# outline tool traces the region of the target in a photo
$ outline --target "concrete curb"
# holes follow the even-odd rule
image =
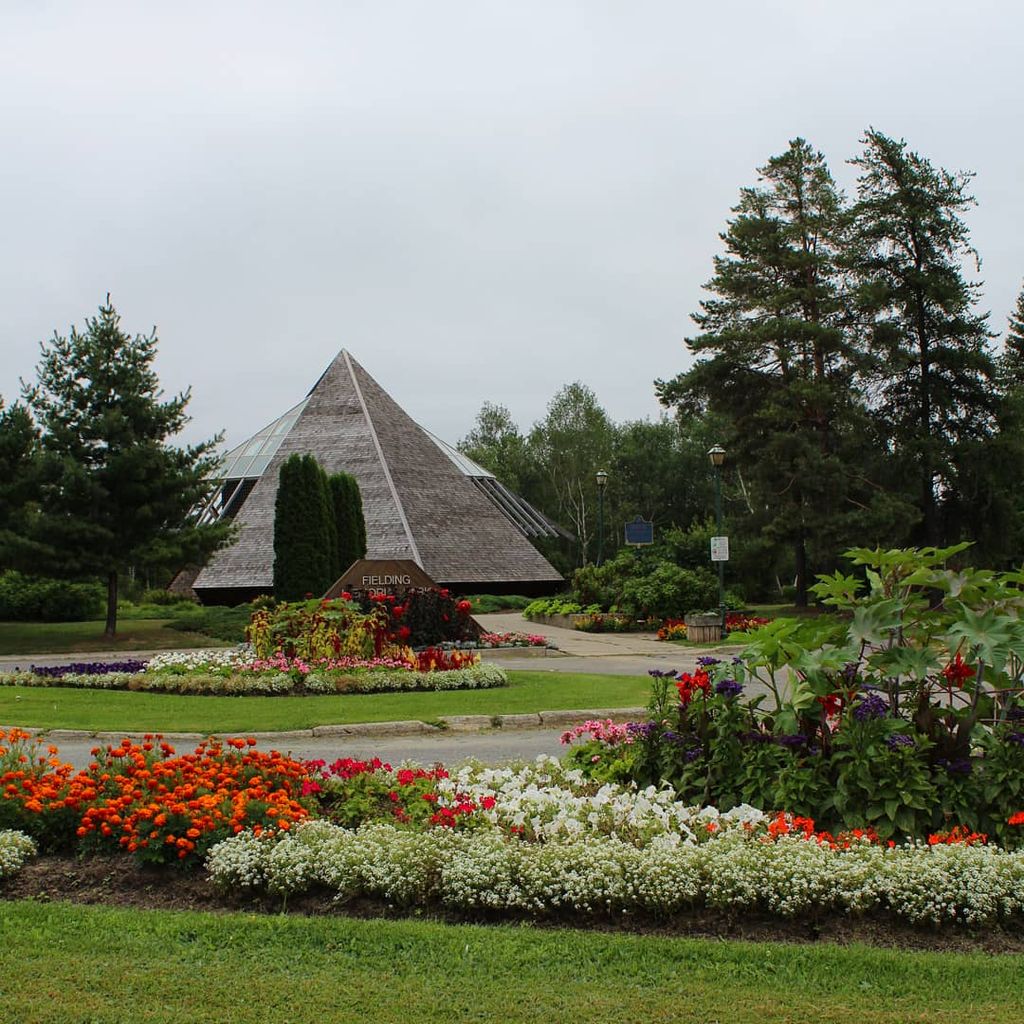
[[[246,733],[261,742],[272,743],[287,740],[321,737],[387,737],[411,735],[441,735],[447,732],[480,732],[497,729],[510,731],[576,725],[590,720],[610,718],[617,722],[636,720],[646,714],[646,708],[630,707],[624,708],[546,711],[537,713],[503,715],[499,716],[471,715],[441,717],[439,726],[415,720],[324,725],[302,730]],[[16,728],[54,743],[95,739],[98,743],[115,744],[125,738],[140,742],[144,736],[153,736],[155,732],[123,731],[116,732],[61,729],[46,730],[41,728],[3,725],[0,729],[4,731]],[[167,741],[199,742],[211,736],[238,736],[240,732],[220,733],[176,732],[159,734]]]

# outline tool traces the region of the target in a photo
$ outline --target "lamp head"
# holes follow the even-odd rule
[[[708,450],[707,454],[713,466],[718,468],[723,465],[726,455],[726,451],[720,444],[715,444],[712,448]]]

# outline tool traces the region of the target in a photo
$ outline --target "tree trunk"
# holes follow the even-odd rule
[[[106,623],[104,635],[113,639],[116,633],[118,593],[118,574],[116,570],[108,572],[107,585],[107,608]]]
[[[795,605],[800,608],[806,608],[808,604],[808,589],[806,548],[804,535],[802,529],[795,543],[794,554],[796,578],[796,586]]]

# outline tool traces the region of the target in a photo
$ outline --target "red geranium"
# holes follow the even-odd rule
[[[962,689],[966,680],[971,678],[976,675],[976,670],[964,662],[959,651],[957,651],[953,660],[948,663],[946,667],[942,670],[942,674],[950,685],[955,683],[957,687]]]

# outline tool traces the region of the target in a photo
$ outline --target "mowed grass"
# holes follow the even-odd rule
[[[129,652],[137,650],[159,650],[198,647],[216,647],[231,646],[229,642],[206,635],[169,628],[170,618],[156,619],[120,619],[114,639],[104,636],[104,621],[60,623],[22,622],[0,622],[0,656],[32,655],[42,652],[52,654],[102,652]]]
[[[248,697],[193,696],[48,687],[0,687],[0,723],[29,727],[80,729],[93,731],[232,732],[243,733],[312,728],[317,725],[406,720],[433,722],[446,715],[498,715],[566,709],[596,709],[642,706],[650,697],[650,679],[646,676],[618,676],[557,673],[553,671],[509,671],[510,686],[481,690],[316,696]]]
[[[1020,985],[1023,957],[899,952],[874,948],[733,943],[513,926],[480,927],[426,922],[148,911],[19,902],[0,904],[4,970],[0,974],[0,1020],[29,1024],[123,1024],[127,1020],[157,1024],[188,1024],[209,1019],[232,1024],[275,1024],[469,1022],[722,1022],[733,1024],[893,1024],[897,1022],[970,1021],[974,1024],[1017,1024],[1024,1016]]]

